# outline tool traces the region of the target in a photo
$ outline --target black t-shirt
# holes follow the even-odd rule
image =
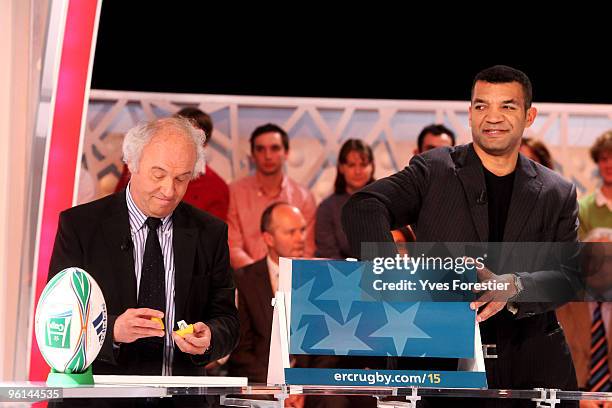
[[[499,177],[489,171],[483,166],[483,170],[485,177],[488,211],[489,236],[488,242],[502,242],[512,195],[515,172]],[[498,268],[501,255],[501,245],[488,245],[488,257],[484,264],[494,273],[501,274]],[[496,325],[493,321],[489,321],[480,327],[483,343],[497,343],[497,339]]]
[[[489,236],[488,242],[502,242],[512,194],[515,172],[509,174],[504,176],[497,176],[483,167],[486,185],[488,206]]]

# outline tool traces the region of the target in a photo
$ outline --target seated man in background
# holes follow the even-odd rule
[[[256,262],[236,271],[235,276],[238,292],[238,304],[241,337],[238,347],[231,355],[228,364],[229,373],[233,376],[247,376],[250,383],[266,383],[267,376],[273,314],[271,302],[278,287],[279,277],[279,257],[290,257],[299,258],[304,255],[306,239],[306,221],[299,209],[284,202],[276,202],[267,207],[262,214],[260,228],[267,251],[267,255]],[[331,397],[292,395],[284,406],[299,407],[342,407],[346,400],[344,397]],[[334,357],[322,356],[313,357],[307,356],[295,356],[292,360],[292,366],[301,367],[331,367],[334,361]]]

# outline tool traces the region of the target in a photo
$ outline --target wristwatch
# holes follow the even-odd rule
[[[524,286],[523,286],[521,277],[517,274],[514,274],[514,283],[517,290],[516,294],[509,299],[510,300],[516,300],[521,293],[524,289]]]
[[[507,308],[512,314],[516,314],[518,311],[518,305],[516,301],[521,293],[523,292],[524,288],[521,278],[518,274],[513,274],[514,282],[517,291],[514,295],[507,300]]]

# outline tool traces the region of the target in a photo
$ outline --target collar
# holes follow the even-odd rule
[[[145,222],[148,216],[141,211],[135,203],[131,194],[130,187],[131,182],[127,184],[126,191],[126,201],[127,203],[130,227],[133,233],[137,232],[145,226]],[[162,231],[166,232],[171,225],[170,221],[172,217],[173,213],[161,219],[162,223],[161,227]]]
[[[452,160],[457,168],[485,168],[480,158],[474,149],[473,142],[466,144],[447,148]],[[513,171],[516,175],[523,173],[530,178],[536,178],[538,174],[536,170],[536,165],[519,153],[514,171]],[[437,149],[433,149],[423,154],[441,154],[443,150],[439,148]],[[429,153],[437,150],[440,151],[436,153]]]
[[[608,199],[603,193],[601,187],[600,187],[596,190],[595,195],[595,202],[598,207],[602,207],[606,206],[611,212],[612,210],[612,200]]]
[[[272,260],[269,255],[267,256],[266,257],[266,262],[270,276],[272,277],[274,276],[278,281],[279,273],[279,265]]]
[[[255,179],[254,183],[257,190],[257,194],[260,196],[266,196],[261,184],[260,184],[257,176],[255,173],[254,178]],[[288,178],[286,174],[283,174],[282,180],[281,183],[281,187],[279,191],[279,194],[274,197],[278,197],[283,191],[287,189],[288,185]]]

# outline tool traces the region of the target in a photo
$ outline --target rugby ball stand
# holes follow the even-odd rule
[[[63,373],[56,370],[52,368],[47,378],[47,386],[54,387],[72,387],[82,385],[94,385],[94,379],[91,364],[85,372],[79,373]]]

